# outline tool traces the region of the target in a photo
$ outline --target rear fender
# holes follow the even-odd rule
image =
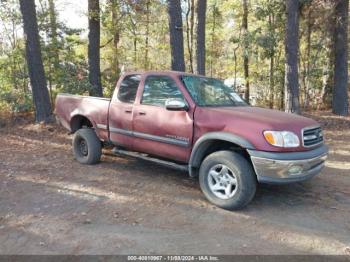
[[[86,118],[91,124],[93,128],[96,128],[96,124],[94,120],[92,120],[92,118],[83,114],[84,113],[79,110],[80,109],[75,109],[70,115],[70,126],[71,130],[69,131],[74,132],[77,130],[72,130],[72,126],[74,119],[76,119],[78,117]]]

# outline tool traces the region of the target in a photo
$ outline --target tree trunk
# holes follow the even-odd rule
[[[269,106],[272,110],[274,106],[274,91],[275,93],[274,86],[274,73],[275,67],[274,69],[275,51],[275,47],[272,47],[271,53],[270,55],[269,74],[269,89],[270,93],[269,102]],[[272,35],[276,34],[274,29],[275,25],[274,17],[271,13],[269,16],[269,25],[271,32]]]
[[[88,0],[89,25],[89,32],[88,37],[89,41],[88,48],[89,77],[89,81],[92,87],[90,95],[97,96],[101,97],[103,95],[102,90],[101,80],[100,65],[100,21],[99,14],[100,10],[99,5],[99,0]]]
[[[188,0],[186,16],[186,29],[187,43],[187,47],[189,55],[189,61],[190,65],[189,65],[191,74],[192,73],[194,73],[193,58],[193,41],[194,21],[194,0]]]
[[[330,39],[329,39],[326,47],[327,53],[327,62],[324,66],[323,73],[324,73],[324,77],[323,82],[321,95],[322,103],[326,109],[328,109],[332,107],[332,96],[334,85],[334,66],[335,60],[334,62],[335,57],[334,42],[334,25],[335,21],[333,21],[333,22],[330,26],[329,35],[330,33]]]
[[[180,0],[168,0],[168,4],[169,26],[170,35],[171,57],[171,69],[177,71],[185,71],[184,55],[183,38],[183,32],[182,17],[181,4]]]
[[[206,59],[205,50],[205,36],[206,16],[207,0],[199,0],[197,4],[197,46],[196,51],[197,69],[197,73],[201,75],[205,75],[205,63]]]
[[[215,38],[216,22],[216,13],[217,15],[216,8],[217,8],[216,5],[217,4],[216,1],[215,1],[212,7],[213,13],[212,11],[212,15],[213,23],[212,21],[211,39],[211,48],[210,46],[211,53],[209,65],[210,69],[210,76],[214,75],[213,74],[213,62],[215,42]]]
[[[269,71],[269,89],[270,91],[269,106],[272,110],[274,106],[274,58],[273,54],[270,58]]]
[[[243,0],[243,18],[242,22],[243,34],[244,35],[243,39],[244,43],[243,48],[244,46],[243,55],[244,70],[245,86],[245,91],[244,96],[246,101],[249,102],[250,92],[249,73],[249,48],[248,29],[248,0]]]
[[[54,61],[54,65],[55,69],[58,68],[59,64],[59,60],[58,43],[57,25],[57,21],[56,14],[55,5],[53,0],[50,0],[48,1],[49,5],[49,11],[50,27],[52,52]]]
[[[144,64],[144,68],[146,71],[149,67],[149,59],[148,55],[149,51],[149,33],[150,13],[150,0],[147,0],[146,3],[146,27],[145,44],[145,55]]]
[[[137,64],[137,36],[138,35],[134,34],[133,42],[133,46],[134,60],[134,65],[136,68]]]
[[[112,65],[112,71],[114,75],[115,73],[115,79],[119,78],[120,71],[119,66],[119,49],[118,45],[120,40],[120,29],[119,25],[118,8],[119,10],[118,0],[109,0],[111,1],[112,15],[112,20],[113,30],[112,28],[113,36],[113,46]]]
[[[237,93],[238,92],[237,85],[237,49],[239,48],[235,48],[233,49],[234,65],[234,89]]]
[[[310,68],[311,52],[311,39],[312,29],[313,25],[311,20],[312,8],[310,5],[308,12],[307,23],[307,48],[306,53],[307,51],[306,58],[306,67],[304,81],[304,107],[306,110],[309,105],[309,90],[311,90],[311,85],[310,76],[311,72]]]
[[[348,83],[348,42],[347,32],[348,26],[348,22],[349,0],[337,0],[335,10],[336,21],[335,28],[335,59],[334,76],[333,105],[333,113],[344,116],[348,115],[348,95],[347,91]]]
[[[323,70],[324,74],[321,96],[322,101],[318,104],[323,104],[324,109],[330,109],[332,105],[332,94],[334,86],[334,75],[335,53],[334,43],[335,31],[335,18],[334,9],[332,9],[332,13],[328,14],[327,25],[327,33],[328,37],[326,46],[327,56],[327,61],[324,66]]]
[[[299,1],[293,0],[286,0],[286,16],[287,14],[285,37],[285,53],[286,57],[285,68],[285,111],[293,113],[300,114],[299,95],[298,71],[298,67],[299,35]]]
[[[195,17],[195,0],[188,0],[191,1],[191,7],[190,24],[190,39],[191,57],[191,63],[192,73],[194,73],[194,63],[193,59],[194,53],[193,55],[194,45],[194,35]]]
[[[285,94],[285,77],[283,77],[281,83],[282,81],[281,85],[282,83],[281,87],[282,85],[281,91],[280,102],[279,106],[281,111],[285,110],[285,98],[284,100]],[[285,66],[284,69],[285,71]],[[285,72],[284,73],[285,75]]]
[[[275,106],[277,106],[279,110],[283,111],[284,109],[284,94],[285,76],[284,78],[285,72],[285,67],[282,67],[281,70],[282,70],[279,75],[282,77],[278,77],[278,80],[279,84],[275,87],[276,91],[276,92],[275,96],[279,99]],[[279,65],[281,64],[281,60],[282,52],[283,52],[282,48],[277,48],[275,54],[275,65]]]
[[[35,109],[35,116],[36,122],[50,122],[52,119],[52,110],[48,90],[46,84],[46,79],[43,65],[42,60],[38,29],[35,6],[34,0],[20,0],[20,9],[23,17],[24,35],[26,42],[26,56],[31,86],[32,88],[33,98]]]

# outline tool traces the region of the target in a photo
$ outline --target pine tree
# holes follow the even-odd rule
[[[35,109],[35,118],[36,122],[50,122],[52,119],[52,110],[48,91],[46,83],[46,78],[43,65],[39,37],[37,20],[36,15],[36,11],[35,4],[34,0],[20,0],[20,9],[22,14],[23,22],[24,34],[26,46],[26,57],[32,92]]]
[[[99,0],[88,0],[89,25],[89,32],[88,37],[89,41],[88,48],[89,77],[89,81],[92,87],[90,95],[97,96],[103,96],[101,81],[100,64],[100,21],[99,12],[100,14]]]
[[[286,0],[286,13],[287,17],[286,21],[285,40],[285,53],[286,57],[285,66],[285,111],[293,113],[300,114],[299,95],[298,70],[298,63],[299,41],[299,0]]]
[[[206,11],[207,6],[207,2],[206,0],[202,0],[197,2],[197,47],[196,51],[197,67],[197,73],[203,75],[205,75],[205,68],[206,54],[205,50],[206,48],[205,43]]]
[[[183,32],[182,17],[181,4],[180,0],[168,0],[168,5],[169,27],[170,35],[171,57],[171,69],[178,71],[185,71],[184,53],[183,38]]]
[[[347,34],[348,24],[349,0],[336,0],[335,15],[336,19],[335,30],[335,57],[334,78],[333,101],[333,113],[344,116],[348,115],[348,61],[348,38]]]

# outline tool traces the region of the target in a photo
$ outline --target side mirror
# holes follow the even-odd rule
[[[180,99],[170,99],[172,98],[165,100],[165,106],[167,110],[172,111],[186,111],[188,110],[188,106],[184,100]]]

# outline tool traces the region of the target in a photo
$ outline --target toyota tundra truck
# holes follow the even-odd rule
[[[125,73],[119,80],[111,99],[63,94],[58,94],[56,101],[56,114],[61,124],[74,135],[72,145],[75,159],[83,164],[95,164],[100,161],[103,145],[113,145],[113,153],[137,157],[188,172],[190,177],[198,177],[201,190],[209,201],[224,209],[239,209],[247,205],[254,197],[258,183],[267,183],[280,184],[304,181],[319,173],[324,165],[328,152],[320,125],[314,120],[294,114],[251,106],[221,80],[187,73],[170,71],[153,71],[151,72],[135,72]]]

